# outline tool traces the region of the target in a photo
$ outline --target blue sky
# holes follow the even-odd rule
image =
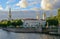
[[[12,8],[12,10],[34,10],[34,9],[40,9],[40,2],[41,0],[26,0],[24,1],[24,0],[0,0],[0,10],[8,10],[9,5]],[[25,4],[24,4],[25,3]],[[23,6],[24,5],[24,6]]]
[[[13,5],[17,3],[18,3],[19,0],[10,1],[8,0],[0,0],[0,5],[4,8],[8,7],[7,6],[7,3],[10,5],[12,6]],[[8,2],[9,2],[10,3],[8,3]]]
[[[42,10],[40,9],[47,10],[52,10],[60,8],[60,4],[59,6],[60,2],[60,0],[0,0],[0,10],[8,10],[8,7],[11,7],[13,11],[14,10]]]

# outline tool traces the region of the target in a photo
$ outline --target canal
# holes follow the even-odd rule
[[[1,29],[0,30],[0,39],[60,39],[60,36],[49,35],[43,34],[31,33],[20,33],[8,32]]]

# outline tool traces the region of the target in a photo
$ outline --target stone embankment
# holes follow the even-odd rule
[[[39,33],[43,31],[41,30],[31,28],[4,28],[2,29],[10,32],[22,33]]]
[[[32,28],[3,28],[3,30],[10,32],[21,33],[42,33],[42,29],[38,29]],[[43,33],[53,35],[60,35],[58,32],[51,32],[47,33],[43,32]]]

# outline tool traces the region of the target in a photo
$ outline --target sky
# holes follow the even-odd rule
[[[40,0],[0,0],[0,10],[8,10],[8,9],[10,6],[12,10],[18,10],[16,9],[21,10],[29,10],[38,9],[36,8],[40,9]]]
[[[41,14],[41,13],[44,13],[45,10],[48,16],[50,15],[51,12],[52,14],[57,15],[57,9],[60,8],[60,0],[0,0],[0,18],[4,17],[5,18],[5,16],[8,16],[8,15],[4,15],[6,12],[3,12],[3,11],[8,11],[9,8],[11,8],[12,11],[14,10],[14,13],[17,13],[16,15],[18,16],[17,14],[22,12],[18,12],[18,11],[21,11],[24,10],[23,13],[25,13],[24,15],[24,18],[26,16],[27,17],[29,16],[29,18],[31,13],[34,13],[34,14],[31,15],[32,17],[35,17],[33,16],[35,13],[38,13]],[[34,12],[31,11],[31,10],[34,10]],[[29,13],[29,15],[27,14],[26,13]],[[15,12],[15,9],[17,12]],[[39,11],[39,12],[36,12],[36,11]],[[40,15],[41,17],[43,17]],[[27,10],[27,11],[24,11]],[[19,15],[20,16],[20,14]],[[28,11],[29,10],[29,11]],[[17,13],[18,12],[18,13]],[[23,14],[22,14],[23,15]],[[49,15],[48,15],[49,14]],[[2,15],[3,15],[3,16]],[[28,16],[27,16],[28,15]],[[22,16],[23,17],[23,16]]]
[[[42,10],[40,9],[45,10],[52,10],[60,8],[60,4],[59,6],[60,0],[0,0],[0,10],[8,10],[9,8],[9,7],[13,10]]]

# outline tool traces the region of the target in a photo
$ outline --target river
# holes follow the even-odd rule
[[[0,39],[60,39],[60,37],[59,36],[49,35],[43,34],[31,33],[20,33],[8,32],[1,29],[0,30]]]

